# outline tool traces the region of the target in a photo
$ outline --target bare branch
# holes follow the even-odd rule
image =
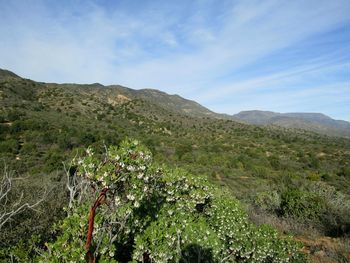
[[[6,203],[7,200],[7,197],[12,187],[12,181],[8,172],[7,173],[7,168],[5,164],[3,175],[3,177],[0,184],[0,201],[1,203],[4,198]]]
[[[66,186],[69,192],[69,199],[68,208],[72,208],[74,203],[77,202],[77,203],[81,203],[83,195],[87,190],[87,182],[82,178],[77,176],[76,171],[72,172],[73,165],[72,167],[71,163],[70,166],[68,167],[67,168],[65,163],[63,163],[65,174],[66,172],[67,179]]]
[[[46,190],[41,199],[34,203],[23,202],[24,193],[22,192],[19,197],[10,204],[9,199],[9,195],[13,187],[13,182],[14,178],[13,178],[11,173],[7,169],[6,164],[5,166],[0,184],[0,229],[12,218],[27,209],[33,210],[45,199],[46,195]]]

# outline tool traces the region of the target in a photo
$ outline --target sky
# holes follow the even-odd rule
[[[267,110],[281,112],[321,112],[337,119],[350,120],[350,0],[245,0],[217,1],[203,0],[150,1],[144,0],[86,1],[54,1],[0,0],[0,68],[11,70],[20,76],[38,81],[65,83],[85,83],[120,84],[134,89],[153,88],[194,100],[216,112],[231,114],[244,110]]]

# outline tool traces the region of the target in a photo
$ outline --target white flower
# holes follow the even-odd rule
[[[140,167],[141,170],[145,170],[146,168],[144,165]]]
[[[128,199],[132,201],[135,200],[135,196],[134,196],[130,194],[128,194],[127,196],[127,200]]]
[[[93,154],[93,152],[91,148],[90,147],[86,149],[86,153],[90,156],[94,155]]]
[[[109,254],[110,257],[114,257],[114,252],[112,251],[110,251]]]
[[[138,208],[140,205],[140,204],[137,200],[136,202],[135,200],[134,207]]]
[[[120,203],[120,198],[121,197],[117,196],[115,198],[115,205],[119,205]]]
[[[135,167],[130,165],[127,167],[127,170],[132,172],[135,171]]]
[[[142,179],[142,178],[144,174],[143,173],[139,173],[137,176],[138,179]]]

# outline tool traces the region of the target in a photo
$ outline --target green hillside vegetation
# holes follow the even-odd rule
[[[322,256],[335,262],[349,262],[350,198],[350,140],[342,137],[332,137],[302,130],[273,127],[262,127],[244,124],[227,119],[221,119],[216,114],[201,110],[201,105],[153,90],[134,91],[120,86],[114,86],[40,83],[20,78],[15,75],[1,71],[0,78],[0,145],[1,165],[15,172],[15,176],[25,179],[15,181],[16,186],[12,194],[14,201],[23,191],[25,200],[34,200],[43,189],[48,189],[46,198],[36,210],[28,210],[15,217],[1,229],[0,237],[1,247],[5,249],[3,255],[30,253],[24,257],[37,255],[36,248],[46,250],[45,241],[54,245],[63,233],[58,230],[53,232],[54,223],[58,226],[73,219],[63,207],[68,205],[68,194],[65,186],[67,179],[62,162],[68,162],[77,156],[81,156],[88,146],[103,150],[103,145],[118,145],[126,137],[138,139],[149,148],[156,163],[166,165],[170,170],[183,169],[178,173],[191,178],[206,178],[213,184],[214,194],[228,199],[241,211],[246,210],[250,219],[256,224],[270,224],[279,230],[280,235],[293,234],[311,240],[326,236],[332,238],[331,245],[322,247],[312,244],[306,247],[312,259],[321,256],[316,252],[323,251]],[[135,242],[148,242],[153,235],[157,224],[168,224],[165,219],[152,223]],[[194,222],[199,229],[209,227],[211,232],[216,230],[207,221],[201,221],[201,216]],[[80,206],[76,206],[78,215],[83,212]],[[257,231],[261,231],[257,227],[247,223]],[[193,241],[202,248],[208,247]],[[226,193],[221,193],[220,189],[227,189]],[[231,213],[228,207],[224,213]]]

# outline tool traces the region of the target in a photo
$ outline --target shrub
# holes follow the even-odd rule
[[[270,190],[272,191],[267,191],[259,193],[257,195],[254,201],[256,205],[265,210],[272,212],[276,212],[280,209],[281,203],[281,197],[279,192],[275,190]]]
[[[44,257],[39,259],[43,262],[54,261],[59,258],[60,262],[83,261],[92,256],[102,262],[182,262],[189,259],[196,262],[205,258],[211,262],[305,262],[305,257],[299,251],[300,247],[289,237],[280,238],[275,230],[267,226],[257,227],[250,223],[240,204],[225,191],[217,189],[200,176],[194,176],[182,170],[170,170],[165,167],[160,168],[152,162],[150,152],[136,141],[127,140],[121,143],[120,147],[111,146],[104,155],[95,154],[89,147],[85,157],[74,160],[76,175],[81,177],[83,187],[75,196],[72,207],[68,209],[68,216],[58,227],[60,234],[55,242],[48,244],[48,251],[44,253]],[[85,254],[84,245],[86,238],[89,205],[94,200],[101,200],[103,196],[105,200],[98,208],[95,220],[92,245],[85,248],[90,250]],[[91,185],[93,191],[86,190],[86,185]]]
[[[337,174],[339,176],[344,176],[342,177],[350,178],[350,165],[346,166],[341,167]]]
[[[325,204],[322,220],[327,234],[333,236],[338,236],[345,235],[350,233],[350,201],[348,196],[336,190],[336,188],[328,185],[322,182],[317,182],[309,186],[309,191],[320,196]]]
[[[263,178],[268,178],[269,176],[269,171],[266,167],[260,166],[253,166],[252,171],[253,176]]]
[[[12,110],[8,112],[7,115],[7,119],[12,122],[13,121],[18,120],[22,117],[26,115],[24,112],[21,112],[17,110]]]
[[[2,141],[0,143],[0,152],[5,153],[16,153],[18,151],[19,147],[18,141],[14,139],[8,139],[10,140]]]
[[[281,197],[281,201],[280,212],[283,216],[288,216],[298,218],[303,220],[308,219],[316,219],[320,217],[321,213],[324,209],[324,203],[320,196],[316,194],[296,189],[289,189],[282,193]]]
[[[29,142],[25,142],[27,143],[24,143],[21,149],[21,153],[28,154],[35,154],[35,153],[37,150],[36,144]]]

